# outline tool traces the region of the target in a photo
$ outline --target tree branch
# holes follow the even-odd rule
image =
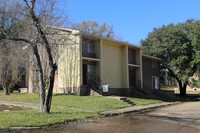
[[[30,7],[28,3],[27,0],[24,0],[24,1],[28,7],[29,9]]]

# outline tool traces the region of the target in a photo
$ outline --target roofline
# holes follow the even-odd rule
[[[58,29],[61,30],[71,32],[73,33],[71,34],[77,35],[81,35],[79,34],[84,35],[85,35],[98,38],[103,39],[105,40],[114,42],[127,45],[130,46],[142,49],[142,47],[137,45],[126,42],[116,40],[107,38],[106,37],[102,37],[97,35],[93,35],[89,33],[82,32],[78,30],[69,29],[65,28],[57,27],[53,27]]]
[[[162,61],[162,59],[157,57],[146,55],[142,54],[143,57],[149,58],[157,60]]]
[[[89,36],[98,38],[103,39],[105,40],[114,42],[127,45],[130,46],[138,48],[143,48],[141,46],[137,46],[137,45],[125,42],[116,40],[103,37],[97,35],[93,35],[88,33],[80,32],[80,30],[78,34],[81,34]]]

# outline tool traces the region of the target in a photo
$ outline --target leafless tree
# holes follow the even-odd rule
[[[31,49],[32,54],[27,55],[31,58],[33,54],[35,65],[38,76],[40,95],[40,111],[43,112],[48,113],[50,112],[52,96],[53,92],[54,80],[55,73],[57,69],[57,59],[58,55],[54,55],[55,51],[60,47],[54,45],[58,44],[54,41],[57,40],[58,32],[54,27],[60,27],[66,20],[66,18],[61,11],[56,9],[56,0],[21,0],[15,1],[17,0],[10,2],[16,7],[17,5],[17,10],[6,10],[7,16],[11,19],[17,21],[12,23],[10,27],[10,32],[6,32],[4,27],[1,23],[1,33],[3,33],[2,39],[11,40],[15,42],[22,42],[26,44],[24,49],[27,50]],[[46,66],[42,63],[45,61],[48,63]],[[44,76],[45,71],[49,74]],[[16,15],[12,15],[15,11]],[[45,92],[47,89],[47,95]],[[0,2],[2,1],[4,0],[0,0]]]
[[[71,26],[72,29],[78,30],[84,33],[88,33],[93,35],[97,35],[98,36],[108,38],[110,39],[121,40],[119,41],[123,40],[121,35],[114,32],[113,29],[113,25],[106,25],[106,23],[102,23],[100,26],[97,22],[93,21],[86,21],[88,22],[83,21],[83,22],[79,24],[80,23],[72,23]]]
[[[8,95],[10,91],[11,93],[12,91],[8,89],[11,87],[11,84],[14,84],[21,80],[20,78],[24,73],[25,75],[24,71],[23,71],[18,67],[20,63],[26,63],[27,59],[26,56],[24,56],[22,49],[21,44],[16,45],[16,43],[14,44],[13,42],[6,40],[8,41],[1,41],[0,44],[1,49],[0,50],[0,60],[1,60],[0,64],[1,68],[0,67],[1,75],[0,73],[1,78],[1,82],[4,92],[5,95]]]
[[[2,86],[4,90],[4,92],[7,96],[9,93],[8,86],[12,83],[18,82],[20,74],[16,74],[14,77],[12,73],[17,72],[17,67],[20,62],[25,62],[24,53],[22,50],[23,44],[24,43],[13,43],[12,41],[4,40],[5,36],[4,32],[10,35],[14,33],[15,35],[16,33],[16,25],[13,25],[17,22],[15,18],[19,18],[19,16],[17,12],[19,11],[18,6],[19,8],[19,3],[16,2],[14,7],[14,5],[12,1],[11,3],[5,0],[1,0],[0,3],[0,23],[1,27],[0,34],[0,62],[1,60],[0,67],[1,65],[0,72],[1,72],[0,77]],[[12,11],[12,12],[9,11],[13,10]]]

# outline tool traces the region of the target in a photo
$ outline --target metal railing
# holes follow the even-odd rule
[[[99,77],[92,75],[86,75],[87,81],[86,85],[91,89],[95,91],[100,94],[102,94],[102,88],[100,88],[101,84],[101,80],[100,77]]]

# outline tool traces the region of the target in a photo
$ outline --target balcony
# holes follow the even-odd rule
[[[140,50],[139,49],[131,48],[129,46],[128,51],[128,66],[131,67],[140,68]]]
[[[100,54],[100,44],[98,40],[91,39],[84,37],[82,39],[82,57],[86,58],[99,59],[100,57],[99,52]]]

